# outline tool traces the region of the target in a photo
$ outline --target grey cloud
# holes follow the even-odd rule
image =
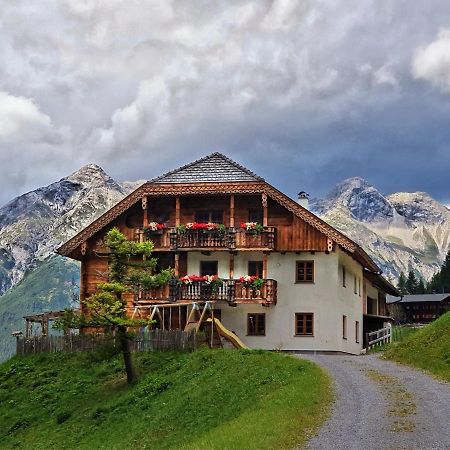
[[[320,195],[335,181],[350,175],[364,175],[383,190],[429,190],[435,197],[448,199],[445,172],[449,167],[446,144],[449,140],[447,96],[431,86],[445,86],[445,50],[437,62],[429,56],[435,46],[445,47],[447,36],[442,30],[450,23],[450,7],[446,1],[397,1],[324,0],[319,2],[286,0],[270,1],[205,1],[45,0],[41,2],[7,1],[0,11],[0,91],[29,102],[47,119],[47,127],[28,124],[21,135],[0,144],[0,160],[8,161],[8,167],[0,166],[0,176],[5,183],[0,203],[25,190],[57,179],[87,162],[97,162],[118,179],[145,179],[215,150],[222,150],[258,171],[268,179],[293,194],[300,187]],[[431,177],[430,154],[435,158],[436,169]]]

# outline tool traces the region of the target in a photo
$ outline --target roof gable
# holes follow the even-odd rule
[[[235,182],[248,182],[263,181],[263,179],[244,167],[233,161],[220,153],[216,152],[198,160],[174,170],[166,173],[150,181],[153,183],[200,183]]]

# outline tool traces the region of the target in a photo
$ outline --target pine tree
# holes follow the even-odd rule
[[[416,293],[417,294],[425,294],[426,290],[425,284],[423,279],[421,276],[417,286]]]
[[[417,292],[418,286],[418,282],[413,270],[410,270],[408,274],[408,278],[406,282],[406,288],[408,293],[411,294],[416,294]]]
[[[406,285],[407,280],[405,275],[404,272],[401,272],[398,280],[397,287],[399,291],[402,295],[407,295],[408,293]]]

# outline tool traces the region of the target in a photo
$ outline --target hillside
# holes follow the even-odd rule
[[[10,333],[15,330],[24,330],[24,322],[22,318],[24,315],[52,310],[63,309],[70,306],[74,297],[78,297],[79,281],[79,265],[73,261],[57,256],[39,264],[37,268],[31,272],[16,286],[0,297],[0,361],[12,355],[15,350],[15,342]]]
[[[420,368],[430,372],[450,382],[450,311],[435,321],[421,329],[411,334],[403,341],[397,344],[393,344],[385,353],[385,357],[393,360]]]
[[[326,198],[311,200],[310,209],[332,225],[360,244],[378,264],[389,279],[395,283],[401,271],[406,273],[411,269],[426,279],[430,279],[433,274],[438,271],[450,246],[450,210],[425,193],[397,193],[385,196],[364,179],[356,177],[345,180],[336,185]]]
[[[100,354],[56,354],[25,358],[14,358],[0,365],[0,440],[2,449],[156,449],[279,449],[292,448],[304,443],[307,438],[321,423],[326,415],[331,398],[329,379],[316,365],[287,355],[260,351],[217,351],[203,350],[190,354],[152,352],[136,355],[141,376],[140,381],[132,387],[126,385],[121,358],[104,352]]]

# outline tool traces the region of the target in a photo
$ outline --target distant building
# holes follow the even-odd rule
[[[433,321],[446,312],[450,311],[450,293],[445,293],[443,294],[427,294],[405,295],[399,302],[397,298],[389,296],[387,300],[388,308],[392,309],[393,304],[401,308],[406,322],[413,323],[427,323]]]

